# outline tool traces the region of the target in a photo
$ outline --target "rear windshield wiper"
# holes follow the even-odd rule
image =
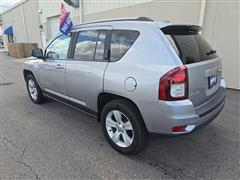
[[[216,52],[216,50],[212,50],[206,53],[206,55],[209,55],[217,53]]]

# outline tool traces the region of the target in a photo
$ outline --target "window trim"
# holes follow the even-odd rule
[[[98,30],[97,40],[96,40],[94,52],[93,59],[94,62],[95,60],[95,58],[97,46],[99,38],[99,37],[101,30]],[[104,54],[103,53],[103,55],[104,55]]]
[[[139,33],[141,32],[137,30],[125,29],[113,29],[111,33],[110,44],[110,51],[109,62],[115,62],[119,61],[125,56],[128,51],[138,39],[141,33]],[[138,33],[138,35],[134,42],[128,47],[126,51],[119,59],[115,60],[111,60],[111,47],[112,37],[113,31],[133,31]]]
[[[109,53],[110,49],[109,51],[109,42],[110,42],[109,40],[111,32],[111,30],[104,29],[100,29],[99,31],[98,38],[96,42],[95,50],[94,54],[94,58],[93,61],[96,62],[109,62],[110,58]],[[104,45],[103,59],[101,60],[96,60],[95,57],[96,57],[95,54],[96,56],[97,44],[99,39],[100,33],[103,31],[107,32],[106,33]]]
[[[71,43],[73,39],[72,34],[71,32],[69,36],[70,37],[70,41],[67,54],[67,58],[66,59],[48,59],[46,56],[46,54],[47,50],[52,43],[58,38],[61,36],[65,35],[66,37],[67,35],[60,33],[62,34],[57,35],[47,46],[44,51],[44,58],[42,58],[46,61],[54,61],[59,60],[63,61],[66,60],[65,61],[69,59],[69,55],[71,47]]]

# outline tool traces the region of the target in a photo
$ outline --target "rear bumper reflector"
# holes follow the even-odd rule
[[[183,125],[181,126],[176,126],[172,128],[172,132],[175,133],[187,133],[192,131],[196,126],[197,125]]]

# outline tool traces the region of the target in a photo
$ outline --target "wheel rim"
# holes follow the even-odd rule
[[[117,145],[125,148],[131,146],[132,142],[133,144],[134,137],[134,133],[132,125],[130,121],[126,115],[120,111],[118,110],[112,110],[107,114],[105,122],[106,126],[107,132],[112,141]]]
[[[29,79],[28,82],[28,88],[30,95],[33,100],[37,100],[38,94],[37,89],[35,83],[32,79]]]

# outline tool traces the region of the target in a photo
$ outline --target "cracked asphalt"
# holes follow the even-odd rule
[[[0,94],[1,92],[0,101],[0,131],[0,155],[0,180],[19,179],[239,179],[240,175],[240,164],[239,157],[240,153],[239,144],[240,140],[239,133],[240,128],[239,123],[239,104],[240,91],[228,90],[225,108],[215,121],[203,129],[193,134],[174,138],[150,138],[147,146],[143,152],[134,156],[124,156],[113,150],[105,140],[101,131],[100,124],[93,118],[88,116],[57,102],[49,100],[48,102],[42,105],[35,105],[29,100],[22,75],[22,60],[11,58],[6,53],[0,52]]]

